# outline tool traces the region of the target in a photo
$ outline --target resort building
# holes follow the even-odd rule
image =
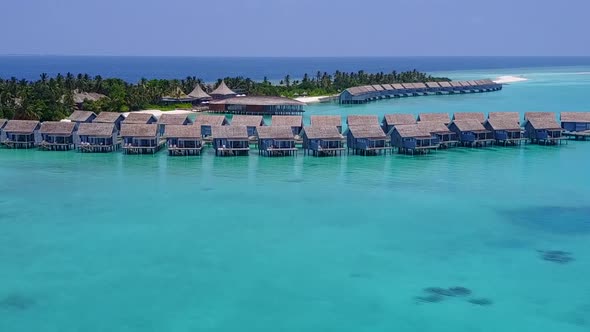
[[[518,122],[513,117],[509,116],[495,116],[497,117],[490,118],[484,123],[484,127],[488,130],[492,132],[495,140],[496,144],[509,145],[513,145],[520,144],[524,139],[522,134],[522,130]]]
[[[213,141],[212,144],[216,155],[229,156],[248,155],[249,151],[249,140],[247,126],[232,125],[234,126],[216,126],[212,128]]]
[[[375,125],[380,126],[379,120],[377,116],[375,115],[349,115],[347,118],[347,125],[350,126],[360,126]]]
[[[285,156],[296,155],[297,151],[294,138],[293,127],[276,125],[274,123],[270,126],[258,127],[258,142],[259,154],[270,156]]]
[[[105,95],[98,93],[90,92],[80,92],[78,90],[74,91],[72,96],[76,109],[81,110],[83,109],[83,106],[84,102],[90,101],[91,102],[95,102],[106,97]]]
[[[163,96],[162,95],[161,102],[165,104],[182,103],[191,103],[196,99],[187,95],[178,87],[177,87],[173,92],[167,95]]]
[[[352,151],[354,154],[365,155],[374,155],[391,149],[387,144],[387,136],[379,125],[371,124],[362,124],[360,125],[349,125],[346,134],[348,152]]]
[[[520,114],[517,112],[490,112],[488,115],[488,119],[505,118],[507,118],[520,124]]]
[[[167,142],[167,148],[170,156],[179,156],[200,155],[203,146],[202,141],[201,127],[198,125],[170,124],[165,126],[165,131],[164,135]]]
[[[314,156],[328,156],[341,155],[342,151],[344,151],[343,142],[343,137],[335,126],[319,127],[310,126],[304,128],[302,132],[303,142],[303,147],[305,154],[311,154]]]
[[[110,123],[114,124],[117,130],[118,131],[119,131],[121,127],[121,123],[125,120],[125,118],[122,113],[114,112],[100,112],[97,116],[92,122],[95,123]]]
[[[458,139],[461,145],[466,146],[485,146],[494,142],[495,140],[492,132],[486,129],[485,128],[482,123],[477,120],[470,119],[466,120],[455,120],[449,125],[449,129],[457,134]]]
[[[290,127],[294,136],[298,136],[303,128],[303,117],[299,115],[287,116],[289,115],[273,115],[271,119],[271,126],[277,126],[281,127],[285,126]]]
[[[9,148],[24,149],[33,148],[40,139],[39,135],[40,123],[39,121],[31,120],[9,120],[5,125],[3,131],[4,140],[2,142],[3,145]]]
[[[77,124],[73,122],[64,122],[48,121],[42,123],[39,131],[41,136],[41,140],[37,145],[41,149],[53,151],[66,151],[74,148],[75,144],[74,137]]]
[[[428,131],[425,127],[418,124],[405,124],[403,125],[398,125],[393,128],[390,134],[392,146],[397,147],[399,153],[413,154],[418,153],[426,153],[439,147],[439,138]]]
[[[416,122],[414,115],[410,114],[386,114],[383,119],[382,123],[382,127],[385,133],[389,134],[394,126],[398,125],[415,124]]]
[[[158,129],[158,125],[154,123],[150,124],[140,124],[123,122],[120,134],[123,140],[123,149],[126,154],[155,154],[163,146],[164,142],[160,140],[160,135]]]
[[[561,112],[560,117],[561,122],[561,126],[565,131],[570,132],[579,132],[590,131],[590,112]]]
[[[202,137],[208,137],[212,136],[212,127],[219,126],[224,126],[229,125],[229,123],[225,116],[221,115],[198,115],[194,121],[194,125],[198,125],[201,127],[201,131]]]
[[[4,119],[0,119],[0,142],[3,142],[5,139],[4,131],[4,127],[5,127],[8,121],[9,120]]]
[[[193,103],[195,103],[199,104],[209,102],[213,98],[203,90],[200,84],[197,83],[197,84],[194,89],[187,95],[193,99]]]
[[[422,121],[417,123],[418,127],[422,130],[429,132],[430,134],[438,139],[439,147],[442,148],[448,148],[457,146],[458,142],[457,134],[449,129],[445,124],[441,122],[429,121]]]
[[[333,126],[336,127],[339,133],[342,133],[342,121],[341,116],[337,115],[311,115],[310,119],[310,123],[311,127],[329,127]]]
[[[265,125],[263,117],[258,115],[233,115],[230,126],[244,126],[247,128],[248,136],[253,137],[257,136],[257,128]]]
[[[417,121],[419,122],[423,121],[430,122],[439,122],[444,124],[447,125],[450,123],[450,117],[448,113],[420,113],[418,116]]]
[[[223,80],[222,80],[218,87],[209,94],[214,100],[231,98],[237,96],[237,93],[230,89]]]
[[[189,119],[188,114],[173,114],[163,113],[160,117],[157,123],[158,124],[158,128],[160,135],[163,135],[165,131],[165,127],[169,125],[187,125],[192,124],[192,121]]]
[[[442,90],[442,89],[439,83],[437,82],[426,82],[425,84],[427,87],[428,92],[436,94],[441,94]]]
[[[120,144],[118,140],[118,133],[119,131],[116,127],[115,123],[100,123],[95,122],[91,123],[86,123],[80,124],[77,132],[79,139],[77,146],[78,151],[83,152],[90,152],[94,153],[111,152],[118,150],[120,148]]]
[[[459,113],[454,113],[453,120],[475,120],[483,124],[485,121],[485,117],[484,113],[474,112],[457,112]]]
[[[158,119],[153,115],[149,113],[135,112],[130,112],[127,116],[123,122],[123,124],[153,124],[157,123]]]
[[[76,123],[76,130],[80,123],[89,123],[93,121],[97,116],[94,112],[86,111],[76,110],[66,119],[72,122]]]
[[[437,83],[440,87],[441,88],[437,91],[448,93],[449,94],[454,92],[453,88],[449,82],[444,81],[442,82],[437,82]]]
[[[528,117],[525,123],[525,134],[528,139],[530,139],[531,143],[542,144],[556,144],[564,138],[563,134],[563,130],[554,118],[545,116],[546,117],[541,116],[539,117]]]
[[[209,104],[209,108],[211,112],[221,113],[259,115],[297,115],[304,112],[303,107],[306,104],[296,100],[283,97],[269,96],[245,96],[243,97],[234,97],[211,101]]]

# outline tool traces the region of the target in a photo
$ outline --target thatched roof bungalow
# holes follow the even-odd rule
[[[437,137],[440,145],[440,147],[447,148],[455,146],[458,144],[457,134],[450,130],[445,124],[441,122],[431,121],[423,121],[416,123],[420,129],[428,132],[435,137]]]
[[[556,114],[552,112],[525,112],[524,117],[525,123],[528,119],[535,118],[543,118],[556,119]]]
[[[525,133],[526,137],[530,139],[532,143],[543,144],[555,144],[559,142],[564,138],[563,134],[563,130],[560,126],[555,119],[549,116],[541,116],[537,117],[528,117],[525,123]]]
[[[417,119],[411,114],[386,114],[383,119],[382,123],[382,127],[385,133],[389,134],[394,126],[398,125],[415,124]]]
[[[303,117],[300,115],[273,115],[271,119],[271,126],[281,126],[279,127],[287,126],[291,128],[293,135],[299,135],[303,127]]]
[[[265,125],[263,117],[259,115],[233,115],[230,126],[246,126],[249,136],[252,137],[257,136],[257,128]]]
[[[66,119],[70,120],[70,121],[78,124],[81,123],[89,123],[93,121],[97,116],[94,112],[86,111],[76,110]]]
[[[158,129],[161,135],[163,135],[165,131],[165,127],[169,125],[187,125],[192,124],[192,122],[187,114],[173,114],[163,113],[158,120],[157,125],[158,123]]]
[[[460,143],[465,146],[484,146],[490,144],[494,141],[493,133],[485,128],[482,123],[477,120],[471,119],[467,119],[465,120],[455,120],[449,125],[449,129],[457,134]]]
[[[92,122],[95,123],[111,123],[115,125],[118,132],[120,129],[121,123],[125,120],[125,116],[121,113],[115,112],[100,112],[97,116]]]
[[[521,143],[523,139],[522,130],[518,122],[513,117],[509,116],[497,116],[488,119],[484,124],[484,127],[492,132],[497,143],[505,145],[511,144],[512,145]]]
[[[187,95],[192,98],[199,103],[209,101],[213,98],[203,90],[200,84],[197,84],[193,90]]]
[[[212,144],[216,155],[228,156],[229,155],[247,155],[249,151],[249,136],[247,127],[242,125],[232,125],[228,126],[218,126],[212,127],[212,132],[213,140]]]
[[[318,127],[314,126],[304,127],[302,132],[304,153],[309,153],[315,156],[329,156],[340,155],[344,149],[342,141],[343,137],[335,126]]]
[[[187,103],[192,102],[196,99],[186,94],[178,87],[175,90],[170,93],[166,95],[162,96],[161,101],[164,103]]]
[[[520,124],[520,114],[517,112],[489,112],[488,117],[488,119],[505,118],[507,118]]]
[[[2,144],[7,147],[10,148],[24,149],[33,148],[37,142],[41,139],[39,133],[40,126],[41,126],[39,121],[31,120],[9,120],[5,125],[3,131],[3,139]]]
[[[91,92],[81,92],[77,90],[75,92],[74,90],[72,97],[77,109],[83,109],[83,103],[88,101],[93,102],[95,102],[99,100],[108,97],[104,95],[99,93]]]
[[[362,124],[358,125],[349,125],[346,134],[348,151],[352,150],[354,154],[371,155],[375,155],[390,149],[387,145],[386,142],[387,137],[380,126],[375,124]]]
[[[350,126],[360,126],[375,125],[380,126],[379,120],[378,116],[374,115],[349,115],[347,118],[347,125]]]
[[[303,107],[305,103],[290,98],[271,96],[245,96],[243,97],[233,97],[220,100],[215,100],[209,103],[209,107],[212,112],[235,114],[264,115],[296,115],[304,112]]]
[[[561,112],[560,117],[561,123],[561,127],[565,130],[571,132],[577,132],[590,131],[590,112]]]
[[[158,119],[153,115],[149,113],[137,112],[130,112],[127,116],[123,122],[125,124],[153,124],[157,123]]]
[[[119,149],[118,136],[118,130],[115,123],[101,122],[95,122],[91,123],[81,123],[77,132],[79,139],[77,146],[78,151],[83,152],[112,152]]]
[[[42,149],[54,151],[66,151],[74,148],[74,133],[75,133],[77,124],[74,122],[68,122],[48,121],[42,123],[39,132],[41,136],[41,140],[37,145]]]
[[[202,137],[207,137],[212,136],[212,127],[217,126],[224,126],[229,125],[229,121],[227,119],[224,115],[198,115],[194,121],[194,125],[198,125],[202,127],[201,128]]]
[[[474,120],[478,121],[483,124],[485,121],[485,117],[484,113],[476,112],[456,112],[455,114],[454,112],[453,120]]]
[[[154,123],[148,124],[128,123],[123,121],[120,135],[123,139],[123,148],[126,154],[147,154],[145,153],[153,154],[160,150],[162,143],[160,140],[160,134],[158,130],[158,125]]]
[[[199,155],[203,147],[202,140],[201,127],[197,125],[170,124],[165,127],[164,137],[166,138],[169,155],[174,156],[178,156]]]
[[[448,113],[420,113],[417,118],[418,122],[424,121],[431,122],[438,122],[443,123],[447,126],[450,122],[450,117]]]
[[[405,124],[401,125],[398,125],[393,128],[390,134],[392,146],[397,147],[400,153],[408,153],[412,154],[419,153],[426,153],[433,149],[437,149],[439,146],[439,138],[428,131],[425,127],[418,124]]]
[[[292,126],[286,125],[275,125],[274,120],[271,126],[258,127],[258,142],[259,154],[264,154],[268,156],[278,156],[295,155],[297,151],[295,144],[295,140]]]
[[[311,115],[310,120],[310,125],[313,127],[328,127],[333,126],[337,128],[339,133],[342,133],[342,120],[341,116],[337,115]]]

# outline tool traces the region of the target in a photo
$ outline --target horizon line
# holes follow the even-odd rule
[[[553,57],[576,58],[590,58],[590,55],[310,55],[294,56],[290,55],[286,56],[280,55],[128,55],[106,54],[44,54],[22,53],[0,53],[0,56],[11,57],[25,56],[36,57],[113,57],[166,57],[189,58],[285,58],[289,59],[308,58],[443,58],[500,58],[504,57],[521,58],[549,58]]]

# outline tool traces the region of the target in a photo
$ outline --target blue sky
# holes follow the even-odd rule
[[[4,0],[0,2],[0,54],[130,55],[239,56],[368,56],[423,55],[590,55],[590,38],[585,18],[590,12],[590,0],[551,1],[547,0],[375,0],[354,1],[314,0],[81,0]]]

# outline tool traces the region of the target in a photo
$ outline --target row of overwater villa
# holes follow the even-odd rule
[[[370,101],[382,99],[429,95],[455,94],[476,93],[498,91],[502,89],[502,84],[496,83],[489,79],[483,79],[484,80],[452,81],[413,83],[385,84],[369,85],[353,87],[347,89],[340,94],[339,101],[342,104],[362,104]]]
[[[75,111],[69,118],[70,122],[43,122],[28,120],[0,120],[0,141],[5,148],[25,149],[36,148],[53,151],[62,151],[76,149],[81,152],[113,152],[121,149],[128,154],[154,154],[166,146],[169,154],[183,156],[200,154],[205,145],[210,145],[217,155],[248,155],[251,146],[256,146],[260,155],[275,156],[296,155],[301,144],[304,153],[316,156],[340,155],[343,151],[363,155],[376,155],[396,150],[400,153],[419,154],[442,148],[450,148],[459,146],[480,147],[491,145],[518,145],[524,142],[549,145],[558,144],[566,138],[584,139],[590,135],[590,112],[561,112],[559,124],[555,112],[526,112],[522,124],[518,112],[490,112],[486,118],[484,113],[468,112],[455,113],[452,118],[447,113],[420,113],[417,118],[410,114],[389,114],[380,119],[375,115],[351,115],[346,118],[347,129],[343,132],[342,117],[331,115],[311,115],[309,126],[305,126],[301,115],[273,115],[269,126],[261,115],[234,115],[230,121],[223,115],[198,115],[193,122],[187,114],[164,114],[157,118],[149,113],[132,112],[126,117],[119,113],[103,112],[98,115],[87,111]]]

